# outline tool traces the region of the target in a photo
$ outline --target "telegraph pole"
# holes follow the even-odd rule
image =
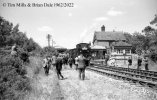
[[[51,35],[49,33],[47,36],[48,43],[48,47],[50,47],[50,43]]]

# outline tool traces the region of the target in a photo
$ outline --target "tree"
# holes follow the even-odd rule
[[[144,35],[140,34],[142,33],[134,32],[136,33],[133,33],[131,44],[132,44],[133,48],[136,52],[136,53],[141,54],[144,47],[145,39]]]
[[[145,27],[143,31],[145,34],[147,41],[144,41],[149,44],[149,48],[148,46],[150,53],[149,54],[151,59],[154,61],[157,61],[157,29],[152,28],[151,26],[146,26],[148,27]],[[155,18],[149,23],[152,25],[153,25],[157,26],[157,15],[155,15]]]
[[[153,25],[155,24],[157,27],[157,14],[156,14],[154,19],[149,23]]]
[[[26,70],[24,64],[23,66],[23,62],[25,62],[28,57],[25,52],[24,53],[22,49],[23,45],[23,42],[24,44],[27,39],[28,41],[28,39],[24,33],[20,32],[18,28],[19,27],[18,23],[14,28],[13,25],[13,24],[8,21],[4,19],[0,16],[0,53],[0,59],[1,57],[0,64],[0,99],[4,100],[8,100],[12,99],[14,100],[18,100],[19,96],[23,94],[26,89],[27,91],[29,87],[30,89],[29,80],[26,76],[25,78],[26,72]],[[17,43],[18,43],[18,55],[15,57],[10,56],[10,51],[12,44]]]
[[[4,18],[0,16],[0,47],[2,47],[8,45],[6,42],[10,35],[12,31],[13,25],[13,24],[9,22],[4,19],[2,19]]]
[[[156,46],[157,48],[157,29],[154,29],[153,33],[151,34],[153,34],[151,38],[152,39],[151,44],[152,45]],[[154,19],[149,23],[156,26],[157,26],[157,14],[156,14]]]

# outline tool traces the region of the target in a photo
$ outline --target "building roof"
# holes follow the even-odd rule
[[[58,45],[53,47],[58,50],[59,49],[68,49],[66,48]]]
[[[94,35],[94,42],[96,38],[96,40],[110,40],[117,41],[122,40],[126,40],[125,36],[124,36],[123,32],[111,31],[112,32],[102,31],[100,32],[95,32]]]
[[[112,43],[112,46],[133,46],[131,44],[121,41],[117,42]]]
[[[93,45],[95,46],[91,46],[91,49],[95,49],[93,50],[98,49],[96,50],[100,49],[99,50],[101,49],[102,50],[106,49],[106,47],[97,45]]]

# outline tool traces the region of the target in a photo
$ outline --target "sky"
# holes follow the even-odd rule
[[[150,22],[154,17],[157,12],[157,0],[0,0],[0,16],[9,21],[13,23],[14,25],[19,24],[20,31],[25,32],[27,36],[32,38],[42,47],[46,46],[48,45],[46,37],[48,34],[52,35],[52,38],[56,45],[71,49],[76,47],[76,44],[83,42],[87,43],[92,42],[93,36],[95,31],[100,31],[102,25],[105,25],[106,31],[120,31],[132,33],[137,32],[141,32],[144,27],[148,26]],[[45,3],[49,4],[64,3],[72,3],[71,7],[44,7],[40,6],[34,8],[32,4],[36,4],[41,5]],[[18,7],[15,3],[23,3],[27,5],[29,2],[31,5],[31,7],[26,6],[24,7]]]

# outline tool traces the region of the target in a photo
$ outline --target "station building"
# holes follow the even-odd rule
[[[107,31],[106,32],[104,24],[101,28],[101,31],[95,31],[93,39],[93,46],[101,46],[100,50],[98,47],[96,52],[100,52],[101,50],[102,54],[101,55],[105,56],[105,54],[111,54],[113,53],[119,55],[123,55],[125,53],[127,55],[131,54],[131,50],[132,46],[131,44],[126,43],[126,39],[124,35],[124,32],[118,31]],[[103,50],[102,52],[102,47],[103,48],[106,48],[104,49]]]

